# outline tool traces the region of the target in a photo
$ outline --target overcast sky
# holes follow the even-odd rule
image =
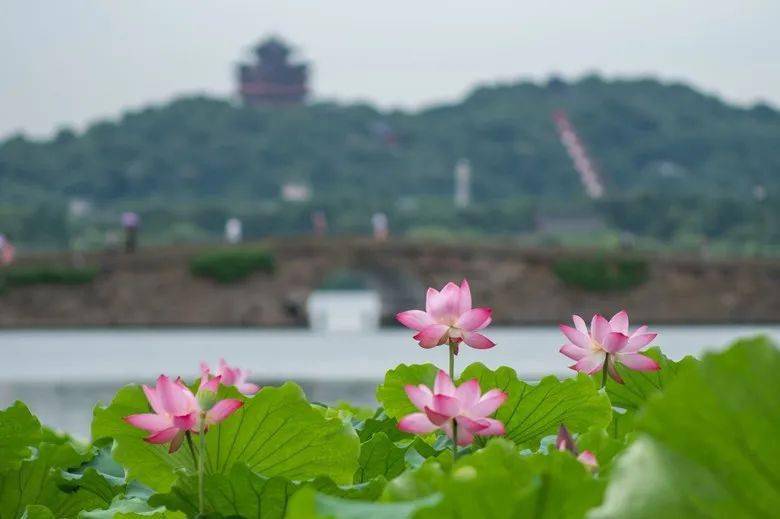
[[[610,77],[648,75],[685,82],[743,105],[761,100],[780,107],[780,0],[541,0],[532,2],[520,0],[396,0],[392,2],[353,0],[0,0],[0,138],[18,130],[36,136],[44,136],[64,125],[82,128],[86,123],[184,94],[205,93],[222,96],[234,94],[234,65],[261,36],[274,32],[288,38],[313,65],[313,89],[317,98],[364,99],[386,106],[418,107],[429,103],[458,100],[476,84],[525,78],[542,79],[554,73],[573,78],[595,70]]]

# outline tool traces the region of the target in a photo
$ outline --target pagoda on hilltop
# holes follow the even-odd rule
[[[301,103],[305,98],[308,92],[308,65],[304,63],[290,63],[291,48],[278,38],[272,37],[260,43],[254,50],[254,63],[241,63],[238,68],[239,78],[239,91],[244,103],[250,106],[296,104]]]

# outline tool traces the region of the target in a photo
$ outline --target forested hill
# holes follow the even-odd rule
[[[551,113],[564,108],[605,179],[608,204],[649,197],[726,198],[735,203],[752,199],[759,184],[771,198],[780,190],[780,113],[769,107],[737,108],[683,85],[646,80],[611,81],[592,76],[570,84],[556,79],[542,84],[525,82],[479,88],[459,103],[438,106],[418,112],[382,111],[367,105],[314,104],[297,107],[258,109],[242,107],[223,99],[195,97],[127,113],[118,121],[96,123],[80,134],[64,129],[49,141],[33,141],[16,135],[0,143],[0,226],[16,227],[35,207],[73,198],[87,199],[98,208],[132,206],[141,208],[213,204],[225,199],[230,204],[277,200],[282,183],[301,180],[312,187],[313,205],[335,203],[332,213],[346,212],[360,207],[391,212],[398,200],[451,200],[453,188],[452,167],[460,157],[471,159],[475,201],[497,207],[508,199],[549,200],[587,204],[578,176],[557,137]],[[331,214],[331,221],[339,221],[340,214]]]

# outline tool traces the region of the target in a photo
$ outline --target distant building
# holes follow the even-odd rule
[[[279,39],[273,37],[264,41],[254,49],[255,58],[253,63],[245,63],[240,65],[238,69],[239,78],[239,92],[245,104],[253,106],[262,105],[297,104],[304,100],[308,92],[308,65],[304,63],[290,63],[291,48]]]
[[[469,160],[465,159],[460,159],[456,164],[454,171],[455,181],[455,186],[454,201],[457,208],[465,208],[469,206],[471,199],[471,166]]]

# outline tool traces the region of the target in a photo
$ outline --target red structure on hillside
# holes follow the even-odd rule
[[[304,100],[308,92],[308,65],[304,63],[290,63],[291,48],[278,38],[273,37],[264,41],[254,49],[255,58],[254,63],[244,63],[239,66],[239,92],[245,104],[254,106],[259,105],[296,104]]]
[[[560,141],[566,150],[572,162],[575,169],[579,175],[582,183],[588,196],[594,199],[601,198],[604,194],[604,187],[601,176],[589,156],[585,146],[582,142],[569,118],[564,110],[558,110],[553,113],[552,117],[558,133]]]

